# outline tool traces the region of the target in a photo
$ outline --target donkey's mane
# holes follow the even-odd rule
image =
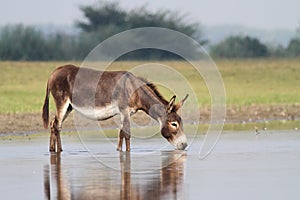
[[[160,100],[163,104],[167,105],[169,103],[161,94],[157,89],[157,86],[151,82],[150,82],[146,79],[141,77],[137,77],[147,85],[145,86],[148,86]]]

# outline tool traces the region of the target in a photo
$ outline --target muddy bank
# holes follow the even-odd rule
[[[298,105],[274,105],[268,106],[262,105],[242,106],[228,106],[227,108],[226,123],[239,123],[258,122],[262,122],[270,120],[295,120],[300,118],[300,104]],[[10,114],[0,114],[0,133],[20,133],[33,132],[46,131],[43,127],[41,113],[22,113],[14,114],[8,113]],[[141,112],[133,116],[132,115],[132,120],[137,124],[141,125],[146,124],[150,121],[149,116]],[[210,111],[209,107],[205,107],[200,109],[200,121],[204,124],[209,122],[210,118]],[[73,115],[70,115],[66,120],[63,125],[63,129],[68,130],[75,130]],[[101,122],[99,122],[102,127],[113,128],[119,127],[115,119],[111,119]],[[197,118],[191,113],[186,116],[182,116],[185,120],[192,123]],[[86,121],[81,124],[78,124],[79,126],[84,127],[89,126]],[[51,112],[51,117],[55,116]]]

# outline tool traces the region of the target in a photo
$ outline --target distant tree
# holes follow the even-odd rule
[[[267,47],[269,56],[274,58],[275,57],[282,58],[287,56],[287,51],[285,47],[280,44],[278,45],[271,44],[267,44]]]
[[[116,2],[114,3],[108,3],[104,4],[100,3],[96,6],[84,6],[80,7],[80,9],[83,13],[86,21],[77,21],[76,24],[81,30],[85,32],[89,32],[98,31],[109,26],[123,27],[126,26],[126,17],[127,13],[120,9],[117,3]]]
[[[233,58],[248,58],[263,57],[268,56],[268,51],[267,47],[258,40],[258,39],[247,36],[230,36],[223,41],[211,47],[211,52],[210,50],[211,55],[216,57]]]
[[[300,39],[300,21],[299,24],[296,30],[296,38]]]
[[[123,31],[130,29],[142,27],[161,27],[173,29],[183,33],[193,38],[202,44],[205,44],[207,41],[203,37],[201,30],[200,24],[196,23],[188,22],[185,15],[181,15],[177,12],[173,12],[168,10],[162,10],[154,12],[149,11],[145,8],[140,8],[129,11],[126,11],[121,8],[120,7],[117,2],[113,2],[107,3],[99,2],[98,4],[89,6],[83,6],[79,8],[83,12],[85,19],[76,21],[76,26],[84,32],[94,32],[96,31],[103,35],[101,39],[107,38],[107,37],[117,33]]]
[[[298,27],[296,30],[296,36],[290,40],[290,41],[287,47],[287,52],[288,56],[294,57],[299,56],[300,56],[300,23]]]
[[[78,58],[77,52],[77,48],[79,48],[78,41],[78,36],[74,35],[70,35],[62,33],[56,33],[51,35],[49,35],[46,40],[45,38],[45,43],[47,44],[48,58],[50,60],[77,60]]]
[[[4,27],[1,32],[0,37],[0,59],[3,60],[44,60],[48,59],[48,55],[46,54],[47,50],[47,46],[44,38],[41,32],[37,31],[33,27],[29,26],[24,26],[20,24],[18,25],[9,25]]]
[[[69,35],[60,33],[56,33],[51,35],[45,35],[31,26],[26,26],[19,24],[17,25],[10,25],[6,26],[1,30],[0,37],[0,60],[61,60],[77,60],[83,57],[77,56],[80,55],[80,50],[82,48],[79,43],[79,39],[74,35]]]
[[[145,8],[140,8],[128,11],[121,9],[117,2],[107,3],[99,2],[98,4],[89,6],[83,6],[80,8],[84,15],[84,19],[76,21],[76,26],[82,30],[80,38],[85,38],[83,46],[84,46],[82,53],[87,55],[91,49],[93,49],[97,44],[114,35],[123,31],[143,27],[160,27],[167,28],[181,32],[193,38],[201,44],[205,44],[207,42],[203,37],[201,30],[200,24],[187,21],[186,16],[167,10],[162,10],[154,12],[150,11]],[[173,54],[165,51],[156,51],[158,50],[148,49],[146,50],[132,52],[121,58],[122,59],[160,59],[179,58],[179,56]],[[137,42],[144,39],[139,37],[133,39]],[[169,41],[174,42],[171,37]]]
[[[291,39],[288,45],[287,50],[288,55],[292,57],[300,56],[300,38],[295,38]]]

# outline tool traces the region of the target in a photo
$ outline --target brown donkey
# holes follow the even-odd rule
[[[177,113],[189,95],[175,105],[175,95],[168,101],[162,97],[154,85],[141,78],[135,76],[131,73],[126,71],[101,71],[85,68],[81,68],[71,65],[67,65],[56,68],[49,78],[47,85],[45,101],[44,101],[42,117],[45,129],[49,126],[49,95],[51,91],[56,107],[56,114],[50,125],[51,130],[49,151],[54,151],[61,152],[62,148],[60,134],[62,123],[73,109],[77,111],[81,114],[90,119],[97,120],[105,120],[119,114],[121,118],[121,124],[118,141],[117,150],[122,151],[122,145],[124,137],[126,142],[126,151],[130,151],[130,116],[140,110],[141,110],[160,123],[161,131],[162,136],[175,146],[176,149],[184,150],[187,145],[187,140],[183,130],[183,126],[181,118]]]

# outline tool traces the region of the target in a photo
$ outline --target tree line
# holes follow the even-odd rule
[[[54,33],[56,34],[45,34],[33,27],[20,24],[14,25],[8,25],[2,28],[0,35],[0,60],[80,60],[84,59],[93,48],[98,44],[111,36],[123,31],[141,27],[163,27],[178,31],[189,36],[202,45],[206,45],[210,48],[210,53],[213,57],[230,58],[245,58],[268,57],[295,57],[300,55],[300,36],[292,39],[286,48],[281,46],[275,47],[269,47],[261,42],[257,39],[249,36],[230,36],[219,43],[214,45],[209,45],[203,34],[201,24],[189,21],[185,15],[181,15],[175,12],[167,10],[162,10],[154,12],[150,11],[145,8],[140,8],[127,11],[120,8],[116,2],[112,3],[102,3],[95,5],[79,7],[83,13],[84,19],[75,21],[76,27],[80,29],[80,33],[76,34]],[[169,52],[151,49],[144,50],[130,53],[122,57],[122,59],[180,59],[180,57]]]
[[[260,41],[256,38],[248,36],[230,36],[217,44],[212,46],[210,50],[210,55],[214,57],[225,58],[249,58],[272,57],[276,57],[280,58],[287,57],[296,57],[300,56],[300,37],[296,37],[291,39],[287,47],[284,47],[280,45],[276,46],[268,46]]]

